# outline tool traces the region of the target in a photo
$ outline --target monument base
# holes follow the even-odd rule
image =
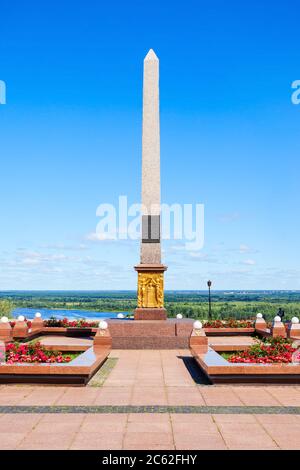
[[[137,320],[166,320],[167,318],[167,312],[165,308],[136,308],[134,312],[134,319]]]
[[[168,319],[165,321],[147,320],[149,321],[129,320],[108,319],[108,329],[112,339],[112,349],[151,349],[153,350],[162,349],[166,350],[171,349],[188,349],[190,338],[193,328],[193,320],[187,319]]]

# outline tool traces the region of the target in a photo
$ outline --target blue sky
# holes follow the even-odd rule
[[[98,1],[42,2],[31,0],[1,3],[0,77],[7,85],[7,105],[0,105],[0,154],[1,164],[0,205],[0,289],[136,289],[136,275],[132,267],[139,260],[139,247],[136,241],[91,241],[97,223],[96,210],[100,203],[117,203],[119,195],[127,195],[130,203],[140,201],[142,64],[148,49],[153,48],[160,59],[162,198],[165,203],[203,203],[205,207],[205,244],[200,253],[189,254],[177,240],[164,243],[164,260],[169,267],[166,277],[166,289],[203,289],[208,278],[213,279],[215,289],[300,289],[299,200],[300,107],[291,103],[291,83],[300,78],[299,7],[295,2],[241,1],[129,1],[102,2]]]

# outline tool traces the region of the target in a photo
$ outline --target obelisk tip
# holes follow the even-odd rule
[[[153,50],[154,49],[150,49],[146,56],[144,60],[147,61],[158,61],[158,58]]]

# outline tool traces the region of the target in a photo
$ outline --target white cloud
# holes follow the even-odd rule
[[[56,243],[54,244],[48,244],[42,245],[39,247],[43,249],[54,250],[73,251],[80,251],[88,249],[88,245],[83,243],[81,243],[74,245],[68,245],[61,243]]]
[[[65,254],[61,253],[49,254],[51,255],[38,252],[32,252],[28,251],[28,252],[24,251],[24,252],[19,253],[17,257],[17,263],[28,265],[35,265],[47,263],[57,262],[69,260],[75,259],[74,258],[66,256]]]
[[[188,257],[194,261],[196,261],[198,260],[202,262],[209,263],[219,263],[218,259],[212,256],[205,253],[199,252],[193,252],[187,251],[187,253]]]
[[[245,244],[240,244],[239,251],[242,254],[249,253],[247,254],[251,253],[249,254],[254,254],[259,252],[259,250],[253,248]]]
[[[40,260],[37,258],[31,258],[30,257],[22,259],[21,263],[25,265],[36,265],[40,264]]]
[[[252,250],[250,248],[249,246],[244,244],[240,244],[239,248],[239,252],[242,253],[247,253]]]
[[[86,235],[86,240],[93,241],[105,241],[107,240],[112,241],[116,241],[117,238],[116,237],[112,237],[112,235],[110,234],[100,233],[92,232]]]
[[[248,259],[244,260],[240,263],[251,266],[256,265],[256,261],[252,259]]]

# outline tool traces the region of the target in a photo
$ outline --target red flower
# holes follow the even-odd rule
[[[281,337],[276,338],[267,338],[262,342],[258,344],[251,346],[248,350],[235,354],[231,355],[228,359],[229,362],[238,363],[238,362],[243,363],[292,363],[292,356],[295,351],[291,344],[291,341]]]
[[[38,342],[34,343],[28,343],[24,344],[14,343],[8,343],[6,346],[6,360],[7,364],[18,363],[38,363],[57,362],[61,363],[66,362],[70,362],[71,358],[68,356],[63,356],[61,352],[52,351],[48,351]]]
[[[231,318],[230,318],[226,320],[216,320],[208,321],[204,323],[204,328],[251,328],[254,326],[254,322],[250,320],[238,320]]]
[[[44,323],[48,327],[62,327],[69,328],[67,327],[78,328],[91,328],[96,327],[98,326],[98,322],[88,322],[83,319],[69,321],[67,318],[63,318],[62,320],[52,317]]]

